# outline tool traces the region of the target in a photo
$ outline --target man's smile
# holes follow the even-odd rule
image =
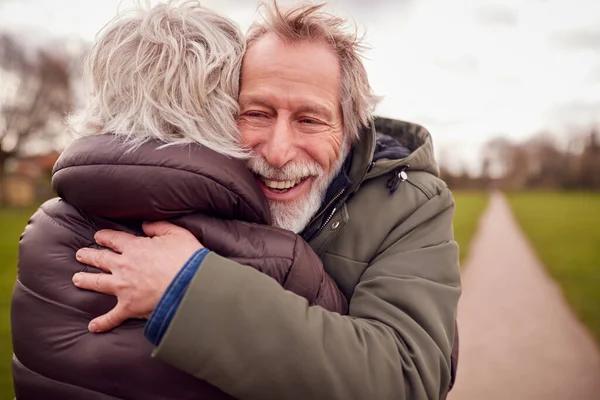
[[[290,201],[300,197],[307,193],[310,190],[311,184],[315,177],[311,176],[301,178],[297,178],[294,180],[278,180],[268,179],[259,175],[255,175],[258,183],[268,200],[275,201]]]

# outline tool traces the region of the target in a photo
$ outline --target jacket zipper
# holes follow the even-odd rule
[[[322,211],[315,216],[307,226],[309,226],[313,223],[336,201],[340,198],[345,191],[343,188],[323,209]],[[322,232],[325,226],[329,223],[337,209],[335,206],[328,216],[325,221],[321,226],[312,236],[305,241],[309,242],[310,241]]]

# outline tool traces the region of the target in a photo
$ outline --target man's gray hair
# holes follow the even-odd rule
[[[242,147],[236,121],[239,111],[237,100],[239,92],[239,77],[242,58],[245,51],[245,38],[237,25],[229,19],[201,6],[197,0],[172,1],[152,7],[138,4],[136,8],[119,14],[103,28],[85,62],[83,76],[89,93],[86,107],[69,118],[69,126],[79,135],[110,133],[123,137],[134,146],[150,140],[157,140],[166,144],[199,143],[220,153],[235,157],[246,157],[247,151]]]
[[[362,52],[365,48],[361,38],[357,34],[356,29],[352,32],[346,32],[346,20],[326,13],[323,8],[326,4],[303,4],[283,11],[274,0],[271,4],[261,3],[260,6],[263,10],[263,22],[256,23],[251,26],[247,35],[247,43],[248,47],[262,36],[268,33],[274,33],[281,39],[292,43],[302,41],[324,41],[330,45],[332,49],[339,58],[341,70],[340,102],[342,110],[344,129],[353,143],[358,139],[362,127],[367,126],[372,122],[374,109],[380,98],[374,94],[368,80],[367,74],[361,59]]]

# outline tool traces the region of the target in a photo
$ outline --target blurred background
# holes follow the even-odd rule
[[[384,96],[376,114],[420,123],[432,133],[443,177],[454,191],[457,203],[455,229],[463,262],[468,265],[469,247],[491,192],[503,191],[520,226],[550,275],[555,279],[578,320],[583,322],[596,341],[600,341],[600,2],[593,0],[477,0],[393,0],[385,1],[338,0],[329,2],[330,11],[353,19],[371,47],[365,62],[374,91]],[[84,104],[80,67],[97,31],[121,8],[128,8],[133,1],[101,0],[0,0],[0,399],[11,398],[9,305],[16,272],[18,238],[31,214],[45,200],[53,196],[50,182],[52,165],[71,139],[63,124],[64,115]],[[256,3],[252,0],[206,0],[201,3],[231,17],[245,30],[256,16]]]

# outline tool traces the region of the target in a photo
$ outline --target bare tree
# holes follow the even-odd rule
[[[569,172],[567,157],[567,153],[559,148],[556,143],[556,138],[550,133],[543,132],[536,135],[526,142],[521,147],[526,151],[530,166],[526,185],[533,188],[556,189],[563,189],[568,186]]]
[[[600,190],[600,135],[597,130],[593,129],[584,136],[572,134],[569,142],[565,145],[558,145],[557,136],[542,132],[523,142],[516,143],[504,138],[493,139],[484,146],[484,159],[486,163],[486,169],[495,171],[498,178],[496,181],[501,188],[510,190],[531,189],[577,190]]]
[[[62,55],[57,55],[41,50],[28,54],[12,37],[0,35],[0,78],[4,83],[0,95],[0,201],[5,201],[5,179],[7,162],[21,153],[26,145],[32,141],[43,142],[51,142],[58,133],[56,129],[45,129],[62,120],[72,105],[69,71],[69,60]]]
[[[579,159],[578,168],[581,187],[594,190],[600,190],[600,134],[596,129],[592,129],[590,133],[587,135],[585,147]]]
[[[486,173],[491,176],[496,178],[496,184],[499,188],[511,190],[519,189],[525,186],[527,182],[528,173],[530,166],[529,161],[523,148],[504,137],[499,137],[491,140],[484,145],[483,152],[483,156],[486,166]]]

